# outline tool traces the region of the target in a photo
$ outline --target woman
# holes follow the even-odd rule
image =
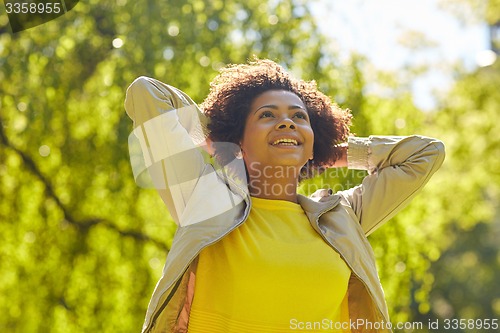
[[[331,332],[390,332],[389,318],[372,251],[366,237],[408,203],[440,166],[444,158],[444,146],[439,140],[418,136],[349,138],[350,113],[335,106],[311,83],[293,78],[274,62],[267,60],[256,60],[246,64],[225,67],[212,83],[210,93],[199,109],[193,101],[182,91],[153,79],[140,77],[128,88],[125,107],[135,126],[130,143],[135,176],[140,180],[140,173],[147,169],[157,189],[178,226],[161,278],[157,285],[149,305],[143,332],[285,332],[301,330]],[[363,169],[369,174],[359,186],[335,193],[327,189],[317,191],[309,198],[296,194],[298,180],[324,166]],[[142,147],[142,162],[138,163],[133,145],[134,140]]]

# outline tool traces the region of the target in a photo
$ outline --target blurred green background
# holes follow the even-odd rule
[[[419,68],[407,68],[398,75],[378,70],[366,76],[367,59],[357,53],[342,61],[328,46],[332,41],[320,32],[305,0],[247,1],[200,0],[138,1],[123,0],[103,1],[81,1],[71,12],[49,23],[12,35],[5,15],[0,16],[0,332],[140,332],[149,297],[161,272],[176,227],[154,190],[140,189],[134,182],[129,163],[127,138],[132,128],[123,108],[125,89],[137,76],[148,75],[177,86],[199,103],[208,93],[209,83],[223,64],[245,62],[252,54],[276,60],[304,79],[317,81],[322,91],[342,106],[350,108],[355,116],[353,132],[360,136],[375,134],[407,135],[416,133],[443,139],[447,148],[447,160],[422,193],[405,209],[371,237],[393,322],[421,322],[425,324],[438,319],[500,319],[500,184],[500,62],[470,71],[455,67],[453,87],[439,97],[436,109],[424,112],[417,107],[408,89],[412,79],[419,76]],[[331,171],[306,183],[301,192],[326,185],[340,189],[360,182],[363,173]],[[482,20],[491,26],[499,23],[500,1],[448,0],[474,9]],[[367,93],[367,86],[375,84],[391,93],[382,96]],[[470,327],[446,332],[478,332]]]

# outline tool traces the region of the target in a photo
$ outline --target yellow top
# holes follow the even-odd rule
[[[252,208],[248,220],[218,242],[204,249],[199,255],[194,296],[189,322],[188,333],[221,333],[296,332],[302,330],[310,332],[350,332],[350,329],[338,330],[340,322],[348,322],[347,291],[350,270],[337,252],[330,247],[312,227],[300,205],[287,201],[252,198]]]

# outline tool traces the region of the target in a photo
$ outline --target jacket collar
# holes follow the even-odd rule
[[[339,203],[342,198],[338,195],[332,195],[328,190],[324,189],[320,189],[314,193],[311,197],[307,197],[299,194],[298,197],[298,203],[301,205],[307,216],[312,223],[318,220],[321,215],[326,212],[336,207]]]

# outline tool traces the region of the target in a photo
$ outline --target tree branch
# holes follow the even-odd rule
[[[69,209],[65,206],[57,195],[51,183],[42,173],[30,156],[12,144],[8,139],[3,129],[3,122],[0,118],[0,143],[16,153],[22,160],[26,169],[36,177],[44,185],[47,196],[53,200],[62,212],[66,221],[80,230],[85,231],[94,226],[100,224],[119,233],[121,235],[125,237],[130,237],[139,241],[151,242],[161,249],[168,251],[169,249],[165,244],[157,240],[153,239],[147,235],[137,231],[129,230],[122,230],[112,223],[112,221],[102,218],[89,218],[82,220],[77,220],[71,213]]]

